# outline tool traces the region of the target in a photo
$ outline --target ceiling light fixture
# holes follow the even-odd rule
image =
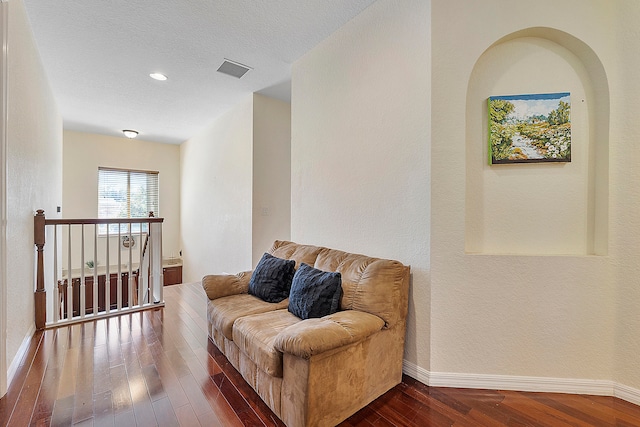
[[[149,76],[154,79],[160,81],[165,81],[169,78],[167,76],[161,73],[151,73]]]
[[[131,139],[135,138],[138,134],[138,131],[132,130],[124,130],[122,131],[126,137]]]

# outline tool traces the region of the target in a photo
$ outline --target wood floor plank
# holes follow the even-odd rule
[[[121,322],[119,317],[113,317],[106,320],[107,348],[108,352],[109,366],[112,367],[120,365],[124,363],[122,355],[119,337],[120,333],[120,326]]]
[[[45,418],[50,417],[54,396],[51,396],[46,411],[46,415],[39,413],[45,408],[39,407],[39,403],[43,403],[38,398],[46,371],[50,356],[53,350],[54,340],[54,333],[45,333],[40,335],[38,350],[35,354],[29,370],[24,382],[22,390],[16,404],[16,406],[8,426],[21,426],[30,424],[35,413],[37,418]]]
[[[94,426],[114,426],[114,413],[112,403],[112,394],[110,390],[94,395]]]
[[[109,348],[107,344],[103,344],[98,346],[94,347],[93,356],[93,390],[94,396],[111,390],[110,364],[109,361]]]
[[[167,394],[165,390],[155,365],[148,365],[150,366],[145,366],[142,370],[143,377],[147,388],[148,393],[152,401],[155,401],[163,399],[167,397]]]
[[[51,421],[55,402],[57,398],[57,392],[65,358],[66,351],[68,343],[67,339],[68,329],[62,328],[45,332],[54,336],[52,347],[51,355],[47,364],[47,368],[43,379],[32,419],[32,423],[48,425]]]
[[[82,324],[82,331],[90,331],[91,338],[87,335],[86,344],[79,347],[78,352],[78,358],[76,368],[77,376],[76,380],[74,406],[73,423],[75,424],[93,417],[94,409],[93,405],[94,397],[94,387],[93,383],[94,365],[94,353],[93,330],[92,325],[88,324]]]
[[[599,412],[590,410],[590,405],[580,404],[570,395],[567,396],[561,401],[557,399],[557,395],[541,393],[522,393],[526,396],[549,407],[564,413],[589,425],[606,426],[615,426],[615,418],[613,414],[609,412]]]
[[[538,402],[521,395],[520,393],[511,391],[504,391],[505,398],[501,403],[520,418],[525,419],[532,423],[537,423],[540,425],[551,425],[559,427],[585,427],[589,425],[567,414],[563,413]]]
[[[145,427],[152,427],[157,425],[157,421],[155,415],[154,409],[151,400],[146,397],[141,397],[134,400],[133,408],[136,421],[136,426]]]
[[[178,378],[180,378],[187,375],[191,375],[191,371],[190,371],[189,367],[181,355],[177,350],[171,350],[169,351],[165,351],[165,355],[172,367]]]
[[[178,408],[189,403],[189,401],[176,374],[172,368],[170,363],[163,352],[154,356],[154,360],[156,361],[156,368],[160,377],[164,389],[174,408]]]
[[[107,323],[106,319],[101,319],[91,323],[94,325],[94,346],[99,347],[105,345],[107,341],[106,328]]]
[[[238,427],[243,425],[240,419],[226,399],[222,392],[218,388],[211,380],[203,380],[201,383],[201,388],[213,411],[217,420],[215,423],[225,427]],[[200,415],[197,416],[201,420],[204,418]]]
[[[115,415],[119,415],[122,413],[132,411],[133,407],[126,370],[124,364],[121,364],[110,368],[110,374],[112,386],[112,407]]]
[[[68,426],[72,424],[72,420],[74,407],[74,396],[72,395],[56,400],[52,416],[51,425],[53,427],[61,427]]]
[[[499,407],[500,403],[504,400],[504,395],[494,390],[484,390],[441,388],[440,391],[451,398],[456,400],[467,406],[472,408],[468,415],[484,419],[489,419],[491,424],[496,425],[509,425],[511,424],[526,425],[526,422],[517,418],[513,418],[513,415],[502,411]]]
[[[398,405],[396,398],[396,390],[391,390],[380,397],[370,404],[371,408],[379,414],[381,418],[383,418],[397,426],[408,427],[413,426],[412,420],[416,414],[417,408],[410,408],[409,413],[405,414],[402,411],[404,405]]]
[[[210,412],[205,414],[202,414],[197,417],[199,425],[203,427],[227,427],[227,424],[222,424],[217,418],[214,412]]]
[[[430,399],[434,399],[440,402],[447,407],[463,415],[468,414],[472,408],[456,399],[449,396],[436,387],[429,387],[406,375],[403,375],[403,384],[402,391],[420,400],[423,404]]]
[[[76,423],[73,424],[74,427],[94,427],[94,420],[91,418],[90,418],[83,421]]]
[[[251,407],[238,391],[228,378],[224,377],[218,387],[222,394],[244,425],[255,426],[264,426],[264,424],[252,409]]]
[[[190,404],[186,404],[174,410],[179,423],[180,427],[196,426],[200,425],[197,417]]]
[[[602,411],[612,410],[615,417],[633,418],[628,422],[631,422],[640,425],[640,406],[638,406],[615,397],[608,396],[604,396],[582,395],[581,398],[586,399],[600,406]]]
[[[69,342],[69,347],[66,352],[58,390],[58,398],[73,397],[75,393],[77,381],[77,372],[76,368],[78,359],[79,346],[72,346],[71,339]]]
[[[456,426],[465,427],[475,427],[479,425],[487,427],[499,427],[504,425],[454,398],[446,394],[438,388],[427,386],[414,380],[409,380],[407,376],[397,388],[423,405],[421,412],[432,408],[440,413],[445,414],[452,420]]]
[[[369,406],[365,407],[339,425],[345,427],[349,426],[356,427],[367,427],[373,424],[371,423],[377,420],[381,416]]]
[[[123,412],[115,416],[114,422],[115,426],[136,426],[136,419],[133,410]]]
[[[187,396],[191,406],[193,409],[196,416],[210,412],[212,409],[204,395],[200,390],[200,388],[198,384],[190,373],[179,378],[180,383]]]
[[[177,417],[169,400],[167,396],[165,398],[157,400],[152,403],[153,408],[157,422],[159,427],[178,427],[179,423]]]
[[[480,424],[487,427],[496,427],[501,425],[490,418],[478,413],[471,414],[472,408],[446,395],[436,388],[431,388],[424,386],[425,388],[420,387],[420,383],[414,382],[404,379],[402,383],[395,388],[421,404],[422,408],[418,412],[414,420],[421,418],[420,412],[434,411],[434,414],[444,414],[460,427],[474,427]]]
[[[631,425],[640,426],[640,408],[627,402],[624,402],[619,399],[611,398],[603,398],[603,396],[588,396],[574,395],[567,398],[584,411],[589,412],[595,416],[601,417],[617,426],[625,423]],[[605,415],[610,413],[610,416]],[[629,405],[622,405],[626,403]]]

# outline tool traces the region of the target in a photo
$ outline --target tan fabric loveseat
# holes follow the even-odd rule
[[[209,333],[212,340],[262,399],[287,426],[332,426],[339,423],[396,385],[401,382],[410,268],[396,261],[373,258],[326,248],[277,240],[268,253],[276,257],[295,261],[297,269],[303,262],[320,270],[341,273],[342,293],[339,312],[324,317],[301,320],[288,311],[288,298],[279,303],[269,303],[247,293],[252,271],[233,275],[210,275],[203,278],[202,284],[208,296]]]

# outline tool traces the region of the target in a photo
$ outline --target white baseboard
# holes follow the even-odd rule
[[[615,384],[614,391],[614,396],[634,404],[640,405],[640,390],[625,385],[619,384]]]
[[[500,375],[431,372],[405,360],[403,360],[403,373],[429,386],[501,390],[527,391],[534,392],[545,392],[614,396],[640,406],[640,390],[607,380],[572,379],[562,378],[516,376]]]
[[[35,331],[35,324],[30,328],[17,352],[10,365],[7,372],[7,387],[11,384],[13,379],[28,348],[31,340]]]
[[[430,382],[430,373],[428,370],[421,367],[413,363],[403,359],[403,373],[427,385],[431,385]]]

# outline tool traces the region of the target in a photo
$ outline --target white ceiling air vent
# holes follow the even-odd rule
[[[217,71],[240,79],[242,77],[249,71],[253,69],[243,64],[241,64],[227,59],[226,58],[220,67],[219,67]]]

